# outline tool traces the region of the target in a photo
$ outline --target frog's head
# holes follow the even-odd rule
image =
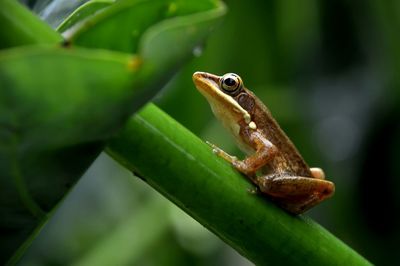
[[[204,72],[195,72],[193,75],[193,80],[197,88],[205,97],[211,106],[213,112],[218,119],[222,121],[225,126],[232,130],[236,131],[240,121],[243,121],[247,124],[251,123],[251,113],[254,105],[253,94],[244,88],[242,80],[237,74],[232,73],[228,73],[222,76],[219,76]]]

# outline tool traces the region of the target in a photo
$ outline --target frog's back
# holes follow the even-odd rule
[[[295,176],[311,177],[311,173],[307,164],[302,157],[299,152],[291,141],[275,120],[266,106],[256,98],[254,99],[258,102],[255,105],[255,122],[258,128],[268,140],[278,148],[279,152],[268,166],[273,172],[289,174]]]

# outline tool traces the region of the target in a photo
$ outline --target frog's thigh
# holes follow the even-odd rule
[[[332,182],[321,179],[305,177],[293,176],[284,176],[280,177],[270,176],[262,176],[257,178],[257,182],[261,191],[272,196],[280,198],[288,198],[307,197],[313,195],[317,196],[318,200],[322,200],[330,196],[334,193],[334,185]]]
[[[325,179],[325,175],[324,171],[320,168],[310,168],[311,173],[314,178],[319,179]]]

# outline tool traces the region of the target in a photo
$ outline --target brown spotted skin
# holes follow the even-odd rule
[[[290,175],[297,176],[312,177],[309,167],[300,154],[297,149],[281,128],[273,117],[268,109],[252,92],[243,87],[243,91],[235,97],[234,97],[243,108],[249,112],[258,129],[264,137],[270,141],[279,151],[274,157],[272,161],[268,163],[269,169],[264,170],[265,174],[274,173],[284,173]],[[244,140],[248,139],[251,132],[246,127],[245,123],[242,123],[242,129],[241,134]],[[252,148],[256,151],[256,146]]]

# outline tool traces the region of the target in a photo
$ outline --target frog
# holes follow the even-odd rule
[[[286,133],[282,130],[270,111],[254,93],[245,87],[240,76],[234,73],[228,73],[221,76],[199,71],[193,74],[193,81],[197,89],[206,99],[210,105],[212,111],[216,117],[235,139],[238,146],[247,156],[241,160],[227,153],[216,145],[207,142],[211,147],[214,153],[228,162],[254,184],[259,194],[264,195],[289,213],[297,215],[305,212],[334,194],[335,186],[333,182],[326,180],[324,170],[316,167],[310,168]]]

